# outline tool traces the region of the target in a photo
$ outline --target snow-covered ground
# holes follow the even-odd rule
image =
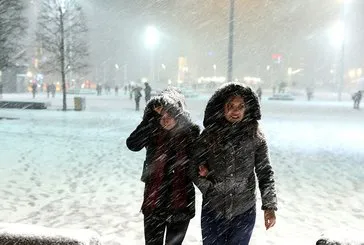
[[[47,99],[41,94],[35,101],[49,101],[53,104],[49,109],[40,111],[32,110],[0,110],[0,117],[12,117],[18,120],[0,120],[0,137],[1,141],[0,154],[0,222],[10,222],[31,223],[52,227],[73,228],[90,228],[102,234],[104,244],[143,244],[143,230],[142,215],[139,211],[142,199],[143,183],[139,180],[145,152],[131,153],[125,146],[126,138],[140,121],[143,112],[135,112],[133,102],[123,95],[117,96],[86,96],[86,111],[61,111],[61,98]],[[352,110],[352,102],[315,101],[307,102],[302,99],[295,101],[271,101],[264,99],[262,103],[263,111],[262,127],[269,141],[272,161],[276,176],[279,204],[276,227],[265,232],[262,213],[258,211],[257,222],[251,244],[300,245],[312,244],[323,235],[342,240],[347,239],[364,241],[364,111]],[[200,214],[201,196],[197,190],[197,213],[190,225],[184,244],[201,244],[200,223]],[[193,99],[188,99],[187,104],[195,121],[201,124],[208,95]],[[10,95],[5,94],[3,100],[32,100],[30,94]],[[69,108],[73,108],[73,96],[69,96]]]

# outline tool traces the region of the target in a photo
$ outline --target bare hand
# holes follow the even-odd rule
[[[161,114],[162,108],[163,110],[162,106],[157,106],[159,107],[155,107],[154,110],[155,111],[159,114]]]
[[[207,167],[203,166],[205,165],[200,165],[199,168],[199,175],[202,177],[206,177],[208,173],[208,171]]]
[[[273,210],[264,210],[264,217],[266,230],[267,230],[274,226],[276,222],[276,220],[275,211]]]

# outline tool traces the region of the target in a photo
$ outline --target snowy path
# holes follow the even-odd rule
[[[143,233],[142,216],[139,212],[142,198],[143,184],[139,180],[145,151],[135,153],[128,151],[125,145],[125,139],[138,123],[142,115],[134,111],[132,102],[125,97],[106,97],[86,96],[87,110],[83,112],[69,111],[65,113],[57,110],[62,102],[58,99],[53,101],[51,109],[43,111],[0,110],[0,117],[16,117],[20,120],[0,120],[1,155],[0,168],[0,210],[0,222],[11,222],[33,223],[52,227],[81,228],[90,227],[101,234],[106,245],[119,244],[143,244]],[[286,102],[263,101],[263,117],[262,125],[270,143],[273,166],[276,172],[279,203],[277,226],[268,232],[264,230],[262,212],[258,212],[257,223],[251,244],[312,244],[323,234],[356,238],[357,234],[364,231],[364,128],[364,111],[352,111],[350,102],[318,102],[308,103],[304,101]],[[201,239],[199,223],[201,196],[198,196],[196,217],[192,221],[184,244],[201,244]],[[201,124],[206,98],[198,99],[189,99],[188,105],[195,120]],[[11,99],[21,99],[23,95],[14,95]],[[72,106],[72,96],[68,102]],[[337,229],[344,231],[338,235]]]

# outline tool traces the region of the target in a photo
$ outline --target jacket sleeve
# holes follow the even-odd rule
[[[199,176],[199,166],[206,164],[207,164],[207,157],[209,153],[208,143],[207,142],[206,134],[204,131],[196,140],[192,149],[193,149],[193,164],[191,164],[190,169],[190,176],[193,182],[198,188],[204,196],[208,193],[209,190],[213,188],[213,184],[211,181],[204,177]]]
[[[266,141],[264,137],[259,140],[255,154],[255,170],[257,175],[262,201],[262,210],[269,210],[267,209],[277,210],[277,201],[275,185],[274,176],[274,172],[270,163],[268,146]]]
[[[127,139],[126,142],[127,147],[132,151],[139,151],[148,145],[153,128],[153,124],[149,121],[144,119],[130,135]]]

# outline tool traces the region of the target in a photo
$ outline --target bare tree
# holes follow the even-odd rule
[[[88,31],[84,15],[80,5],[78,5],[76,0],[44,0],[42,1],[38,21],[37,39],[43,49],[44,56],[41,64],[41,68],[44,73],[57,73],[61,75],[63,96],[63,110],[67,110],[66,95],[66,75],[70,73],[81,73],[85,71],[87,67],[87,63],[86,59],[88,55],[87,34]]]
[[[21,44],[21,37],[24,36],[27,24],[27,20],[24,16],[23,10],[25,8],[23,0],[0,0],[0,71],[2,71],[7,67],[13,63],[20,57],[24,54],[24,50]],[[2,89],[2,82],[0,76],[0,86]],[[1,88],[0,92],[2,92]]]

